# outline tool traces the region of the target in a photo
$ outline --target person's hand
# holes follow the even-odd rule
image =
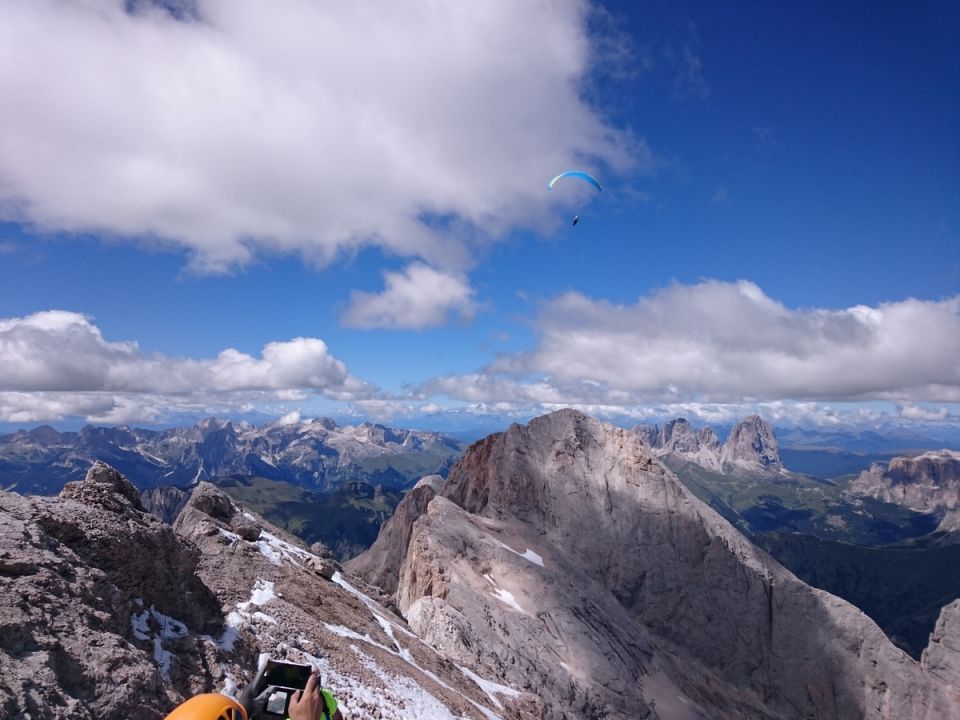
[[[324,701],[320,691],[317,673],[315,672],[310,675],[304,690],[298,690],[291,698],[288,709],[289,720],[317,720],[324,707]]]
[[[238,698],[238,702],[242,704],[247,712],[247,716],[249,720],[257,720],[264,717],[266,706],[270,696],[274,688],[271,686],[267,686],[264,680],[264,676],[266,665],[264,664],[259,670],[255,677],[243,690]]]

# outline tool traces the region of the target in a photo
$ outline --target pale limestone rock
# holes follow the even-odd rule
[[[923,667],[931,674],[940,678],[954,690],[960,693],[960,600],[956,600],[942,609],[939,619],[930,638],[930,642],[923,654],[921,662]]]
[[[758,416],[749,416],[735,426],[721,449],[720,457],[722,465],[726,468],[758,469],[768,471],[781,471],[783,467],[773,429],[768,423]]]
[[[645,433],[616,429],[572,411],[560,411],[476,443],[451,472],[442,496],[430,500],[425,512],[408,512],[409,542],[386,563],[364,559],[380,571],[399,565],[396,600],[416,630],[459,662],[541,697],[548,720],[565,717],[653,718],[679,696],[694,717],[729,718],[919,719],[960,717],[960,697],[940,679],[893,646],[872,621],[845,601],[807,586],[750,543],[717,514],[693,496],[654,456]],[[777,465],[776,445],[760,423],[748,420],[728,457]]]
[[[925,452],[915,457],[898,457],[891,459],[888,466],[875,462],[868,470],[864,471],[848,486],[848,493],[854,496],[867,496],[888,502],[899,504],[918,512],[944,512],[944,518],[939,529],[944,532],[956,532],[960,527],[960,452],[948,450]]]

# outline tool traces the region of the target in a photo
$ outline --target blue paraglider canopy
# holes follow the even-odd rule
[[[566,171],[553,178],[548,184],[548,189],[552,190],[554,185],[561,179],[567,177],[572,177],[579,178],[593,185],[598,191],[602,191],[602,187],[598,180],[588,173],[581,171]]]

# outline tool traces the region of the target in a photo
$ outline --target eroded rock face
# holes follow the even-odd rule
[[[344,574],[341,567],[232,501],[213,485],[201,482],[177,519],[175,529],[139,509],[132,484],[110,468],[98,466],[80,486],[70,488],[63,498],[35,498],[0,492],[0,718],[95,720],[161,719],[183,698],[202,692],[234,693],[253,677],[260,654],[316,665],[349,718],[404,717],[533,720],[534,697],[467,674],[417,638],[392,608],[379,602],[379,592]]]
[[[921,663],[926,671],[938,677],[955,690],[960,691],[960,600],[955,600],[940,611],[940,617],[930,637],[930,643],[924,651]]]
[[[363,554],[346,562],[346,567],[352,572],[362,577],[371,584],[379,587],[390,596],[396,592],[400,567],[408,545],[414,522],[425,512],[429,502],[436,496],[435,484],[429,483],[418,484],[402,500],[389,520],[383,525],[373,546],[374,550]]]
[[[776,439],[771,426],[759,416],[751,416],[744,419],[733,428],[721,451],[721,462],[726,466],[737,465],[758,466],[765,469],[779,470],[783,468]]]
[[[582,717],[631,718],[960,718],[960,694],[892,645],[871,620],[844,601],[805,585],[754,546],[687,490],[655,457],[645,435],[604,425],[573,411],[560,411],[476,443],[451,472],[442,492],[413,523],[397,581],[396,601],[417,632],[461,662],[516,687],[528,687],[543,700],[545,718]],[[756,422],[741,435],[756,457],[775,458]]]
[[[162,717],[182,695],[194,692],[211,680],[204,668],[205,647],[194,638],[177,638],[176,645],[199,661],[184,673],[184,668],[168,669],[166,673],[151,661],[157,618],[173,614],[196,635],[212,630],[220,619],[220,603],[195,575],[199,553],[179,542],[170,527],[142,511],[136,489],[121,475],[104,464],[94,464],[85,480],[66,486],[60,498],[35,498],[0,492],[0,717],[85,718]]]
[[[161,486],[143,490],[140,494],[140,499],[144,509],[167,523],[172,525],[178,515],[188,501],[192,492],[192,488],[183,488],[175,486]]]
[[[948,450],[932,451],[913,457],[897,457],[892,459],[886,467],[879,463],[874,463],[869,470],[863,472],[849,487],[849,493],[856,495],[865,495],[885,501],[903,505],[919,512],[945,511],[949,514],[960,511],[960,452]]]
[[[667,422],[661,429],[654,425],[641,425],[632,430],[653,452],[657,457],[672,456],[714,471],[728,473],[735,472],[765,475],[782,473],[783,469],[773,428],[759,416],[750,416],[738,423],[732,430],[726,441],[722,445],[713,428],[707,426],[696,431],[685,418],[680,418]]]

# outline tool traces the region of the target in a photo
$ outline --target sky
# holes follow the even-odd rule
[[[182,424],[208,415],[262,421],[328,416],[426,428],[497,427],[569,405],[623,424],[681,416],[721,424],[755,412],[781,425],[960,424],[960,17],[960,4],[946,1],[851,3],[588,2],[584,0],[350,2],[310,0],[0,0],[0,427]],[[570,177],[547,189],[550,178],[572,168],[593,174],[604,190]]]

